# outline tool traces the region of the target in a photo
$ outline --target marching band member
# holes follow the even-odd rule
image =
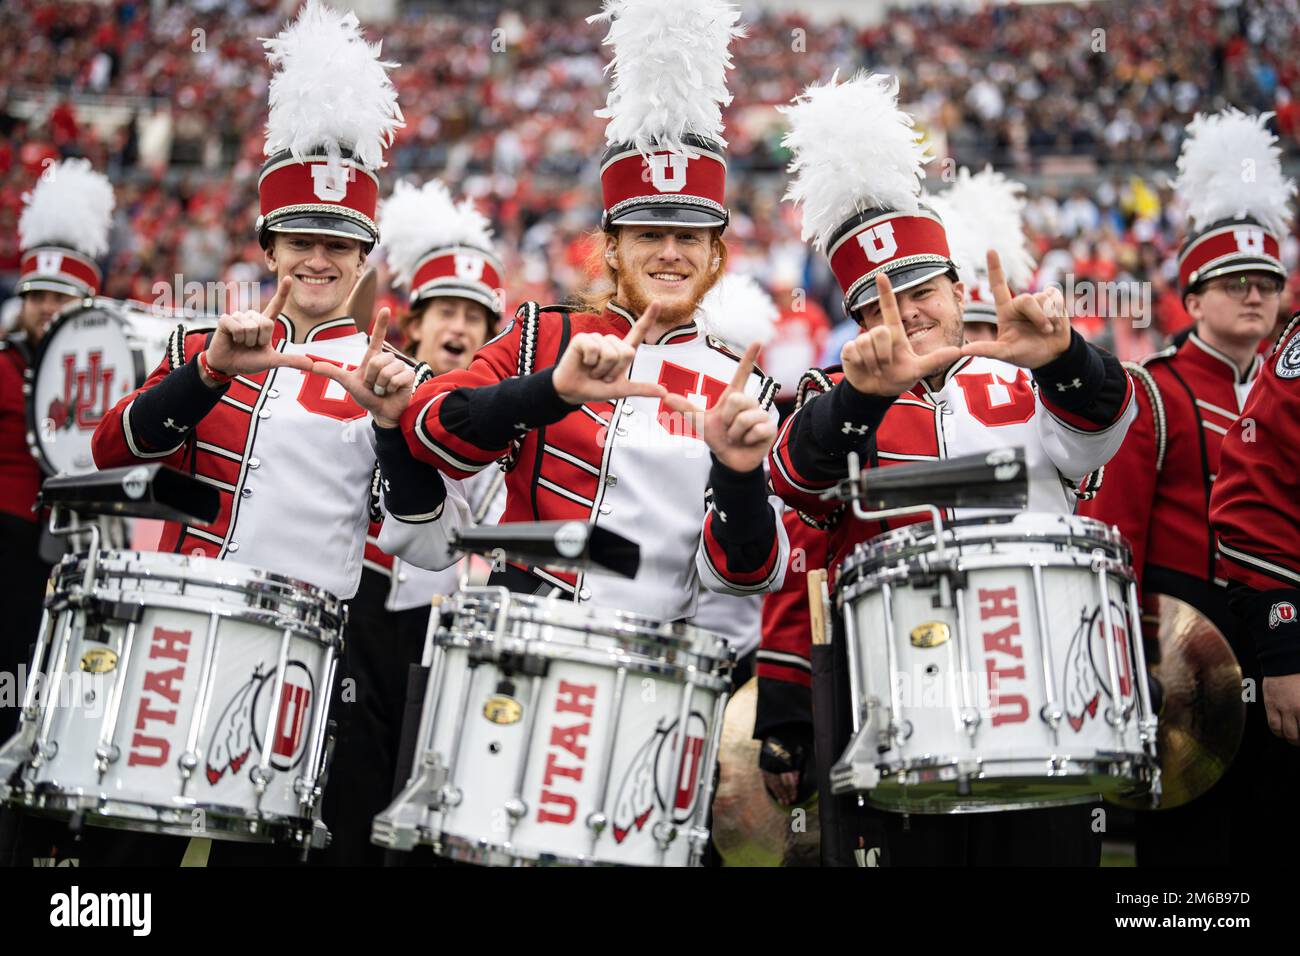
[[[69,159],[47,168],[25,200],[19,222],[20,276],[16,291],[21,303],[16,326],[0,336],[0,571],[5,585],[0,590],[0,620],[5,621],[0,644],[0,673],[19,675],[30,661],[30,650],[38,629],[50,564],[39,555],[43,527],[35,505],[43,474],[27,443],[25,376],[38,346],[55,314],[68,303],[97,294],[103,277],[95,260],[106,253],[114,198],[110,181],[83,159]],[[0,743],[9,738],[17,727],[19,694],[12,707],[0,702]]]
[[[265,163],[258,185],[262,211],[256,226],[267,268],[277,277],[277,289],[266,309],[222,315],[215,329],[174,332],[162,361],[140,388],[119,402],[96,428],[91,449],[100,468],[161,461],[192,473],[220,491],[221,514],[207,527],[169,521],[163,531],[161,550],[232,560],[300,579],[348,599],[358,590],[376,466],[383,475],[384,528],[380,542],[418,535],[427,550],[439,529],[463,519],[464,504],[449,498],[439,474],[409,457],[396,426],[420,371],[412,361],[383,346],[388,314],[382,310],[368,341],[343,308],[379,235],[374,220],[382,153],[402,119],[387,69],[362,36],[357,19],[309,0],[295,22],[267,43],[268,58],[278,70],[271,80]],[[178,863],[186,844],[173,838],[114,834],[114,842],[90,826],[84,834],[82,861],[136,863],[147,852],[163,863]],[[291,848],[216,843],[213,859],[287,859]]]
[[[1132,367],[1139,413],[1122,447],[1107,466],[1098,496],[1080,511],[1118,527],[1130,544],[1141,593],[1170,595],[1197,608],[1228,638],[1246,676],[1258,680],[1254,649],[1229,607],[1226,583],[1215,569],[1216,550],[1208,512],[1226,435],[1241,414],[1263,363],[1257,347],[1271,333],[1286,274],[1279,257],[1280,239],[1289,232],[1289,202],[1296,185],[1282,176],[1276,139],[1265,127],[1267,116],[1248,116],[1232,108],[1216,115],[1198,115],[1188,126],[1175,187],[1188,210],[1189,230],[1178,259],[1182,299],[1195,324],[1180,342]],[[1233,767],[1211,790],[1186,806],[1137,815],[1137,861],[1139,865],[1224,864],[1258,849],[1253,840],[1239,838],[1242,828],[1253,828],[1257,816],[1249,807],[1260,771],[1258,760],[1270,743],[1263,707],[1248,707],[1248,729]],[[1242,177],[1243,162],[1250,162],[1254,176]]]
[[[1029,511],[1071,513],[1079,491],[1117,450],[1135,413],[1132,384],[1119,362],[1072,331],[1059,290],[1011,296],[997,253],[988,254],[988,277],[995,304],[998,334],[994,341],[963,344],[962,293],[942,222],[919,201],[923,150],[909,116],[898,110],[896,80],[860,74],[846,82],[812,87],[786,109],[792,126],[784,141],[795,154],[790,168],[796,175],[786,196],[803,205],[805,235],[826,253],[844,292],[844,307],[864,328],[861,334],[843,347],[841,368],[810,372],[810,397],[785,423],[769,458],[774,488],[790,505],[824,522],[829,529],[832,575],[854,546],[885,530],[879,522],[856,521],[819,495],[848,474],[847,454],[857,453],[866,467],[932,460],[1009,446],[1024,446],[1029,472]],[[1100,848],[1085,807],[977,815],[985,819],[911,817],[906,827],[897,815],[868,813],[876,838],[884,826],[887,860],[895,864],[940,862],[1097,863]],[[848,701],[841,698],[841,738],[847,743]]]
[[[368,531],[363,572],[356,599],[350,603],[345,660],[347,674],[355,683],[353,701],[344,710],[349,722],[340,728],[331,772],[350,781],[347,787],[331,789],[321,813],[333,839],[318,861],[332,865],[380,864],[385,852],[370,841],[372,820],[390,803],[399,766],[404,706],[408,701],[408,670],[422,659],[433,597],[457,590],[459,570],[455,565],[432,571],[391,556],[378,547],[382,526],[376,519]],[[493,249],[490,224],[468,198],[456,204],[444,184],[433,179],[418,187],[399,181],[380,207],[378,223],[388,264],[395,271],[395,284],[407,294],[409,307],[400,320],[408,354],[435,376],[466,367],[501,322],[503,266]],[[465,485],[471,516],[493,525],[504,505],[497,469],[485,469]],[[422,682],[412,696],[417,703],[423,698]]]
[[[699,301],[725,270],[724,157],[720,105],[729,100],[724,80],[738,12],[720,0],[686,6],[646,0],[610,0],[597,18],[611,22],[614,83],[606,110],[608,147],[601,162],[603,261],[607,286],[585,294],[581,312],[526,303],[501,333],[484,347],[467,370],[446,373],[420,387],[401,424],[412,453],[454,478],[467,478],[510,454],[504,523],[567,518],[591,522],[637,542],[641,549],[640,571],[634,580],[510,564],[489,582],[527,593],[548,593],[668,620],[690,618],[696,611],[697,584],[734,594],[755,594],[779,585],[787,547],[762,464],[777,430],[770,404],[776,385],[752,367],[757,344],[740,357],[695,324]]]
[[[1257,745],[1257,758],[1250,769],[1250,794],[1241,813],[1252,815],[1255,825],[1243,833],[1255,861],[1271,863],[1293,859],[1300,848],[1300,821],[1295,812],[1295,795],[1300,787],[1300,688],[1300,563],[1297,546],[1300,536],[1300,456],[1295,438],[1295,423],[1300,420],[1300,314],[1296,315],[1257,379],[1248,402],[1222,443],[1219,476],[1211,493],[1210,513],[1217,536],[1221,571],[1237,584],[1232,601],[1254,646],[1255,670],[1268,728],[1273,734]],[[1247,711],[1260,711],[1258,703],[1250,703]],[[1252,734],[1252,721],[1248,719],[1246,734]]]
[[[793,555],[800,551],[805,558],[798,569],[790,568],[781,591],[765,598],[762,645],[759,651],[759,689],[755,738],[763,741],[759,759],[764,778],[778,799],[787,804],[806,798],[814,784],[809,762],[814,758],[811,689],[810,626],[806,586],[806,571],[825,567],[828,559],[827,533],[791,509],[785,518]],[[927,200],[942,222],[963,291],[962,328],[965,342],[994,340],[997,334],[996,311],[987,271],[988,251],[997,252],[1011,288],[1025,288],[1032,278],[1035,264],[1023,226],[1024,186],[988,168],[974,175],[962,167],[953,186]],[[809,378],[797,392],[798,405],[818,391],[815,381]]]

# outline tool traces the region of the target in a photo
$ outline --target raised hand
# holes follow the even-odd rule
[[[841,361],[845,376],[854,389],[863,394],[895,397],[910,389],[919,381],[937,373],[960,358],[962,350],[954,346],[945,346],[923,355],[916,354],[907,336],[889,277],[882,272],[877,277],[882,323],[863,332],[842,347]]]
[[[1071,327],[1061,292],[1054,288],[1035,294],[1025,293],[1012,297],[996,252],[990,249],[987,255],[988,277],[997,312],[997,336],[994,340],[968,343],[962,347],[962,354],[995,358],[1031,370],[1047,364],[1068,350],[1071,338]]]
[[[667,395],[665,401],[670,408],[693,422],[696,434],[704,440],[715,457],[723,464],[737,472],[749,472],[761,466],[777,435],[777,425],[754,397],[745,393],[744,389],[753,370],[760,346],[755,342],[749,346],[731,381],[714,406],[707,410],[698,409],[683,396],[676,394]]]
[[[385,307],[378,313],[371,331],[368,347],[359,366],[352,370],[328,361],[315,361],[310,368],[311,372],[327,377],[343,386],[356,403],[371,414],[379,427],[388,428],[396,427],[412,396],[415,379],[415,370],[399,356],[383,349],[391,316],[390,308]]]
[[[275,367],[287,366],[305,371],[310,370],[313,361],[305,355],[280,353],[271,343],[276,320],[284,306],[292,286],[292,277],[284,276],[268,306],[263,311],[250,310],[221,315],[205,355],[207,368],[215,373],[232,376],[237,374],[254,375]],[[203,378],[209,386],[215,387],[219,382],[204,374]]]
[[[646,310],[624,337],[591,332],[573,335],[552,374],[553,386],[561,400],[574,406],[594,401],[608,401],[631,396],[663,397],[668,393],[664,387],[655,383],[633,381],[627,377],[636,349],[656,320],[661,309],[655,301]]]

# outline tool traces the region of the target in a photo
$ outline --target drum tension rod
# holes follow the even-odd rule
[[[496,657],[496,662],[500,668],[508,674],[518,674],[530,677],[546,677],[549,673],[549,659],[541,655],[530,653],[521,653],[514,651],[503,651]]]

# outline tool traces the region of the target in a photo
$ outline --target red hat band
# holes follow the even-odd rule
[[[1280,244],[1278,238],[1257,222],[1247,219],[1214,224],[1202,232],[1188,239],[1179,257],[1179,284],[1185,294],[1201,282],[1219,275],[1244,271],[1258,271],[1274,273],[1285,280],[1286,273],[1280,259]]]
[[[455,246],[435,249],[425,255],[415,269],[411,285],[411,303],[438,296],[450,296],[466,298],[480,303],[499,316],[503,306],[501,296],[503,267],[499,259],[481,249],[470,246]]]
[[[600,171],[605,225],[618,224],[620,220],[635,218],[632,214],[648,210],[669,209],[693,215],[699,222],[692,222],[691,217],[678,219],[682,224],[725,225],[728,215],[725,204],[726,162],[721,150],[695,146],[696,155],[673,154],[667,151],[655,152],[646,157],[629,144],[608,149]],[[669,221],[666,212],[650,212],[655,221]]]
[[[377,241],[378,231],[375,220],[379,188],[378,179],[372,172],[345,155],[332,171],[326,155],[313,155],[299,161],[286,151],[270,159],[264,167],[258,184],[260,205],[259,230],[271,229],[289,219],[338,219],[350,225],[343,232],[350,236],[367,234],[372,242]]]
[[[101,273],[93,260],[70,248],[58,246],[37,246],[24,252],[20,266],[20,277],[17,289],[18,294],[41,290],[73,295],[94,296],[98,291],[101,281]]]
[[[908,276],[925,274],[928,265],[930,275],[953,269],[945,230],[939,219],[925,208],[915,214],[876,211],[863,214],[850,221],[827,250],[831,268],[844,293],[845,310],[850,312],[866,302],[859,301],[875,284],[875,277],[884,271],[892,277],[906,270]]]

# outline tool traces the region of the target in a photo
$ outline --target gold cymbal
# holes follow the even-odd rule
[[[1218,628],[1196,608],[1167,594],[1146,594],[1142,624],[1149,669],[1160,684],[1158,755],[1161,772],[1161,795],[1155,808],[1148,794],[1109,801],[1135,809],[1167,809],[1183,805],[1209,790],[1229,767],[1240,745],[1247,710],[1242,697],[1242,670],[1229,644]]]
[[[720,774],[713,806],[712,838],[725,865],[741,867],[817,866],[819,858],[819,826],[815,802],[809,807],[782,807],[767,794],[758,766],[759,741],[752,739],[757,701],[757,678],[751,678],[731,699],[726,708],[719,754]]]

